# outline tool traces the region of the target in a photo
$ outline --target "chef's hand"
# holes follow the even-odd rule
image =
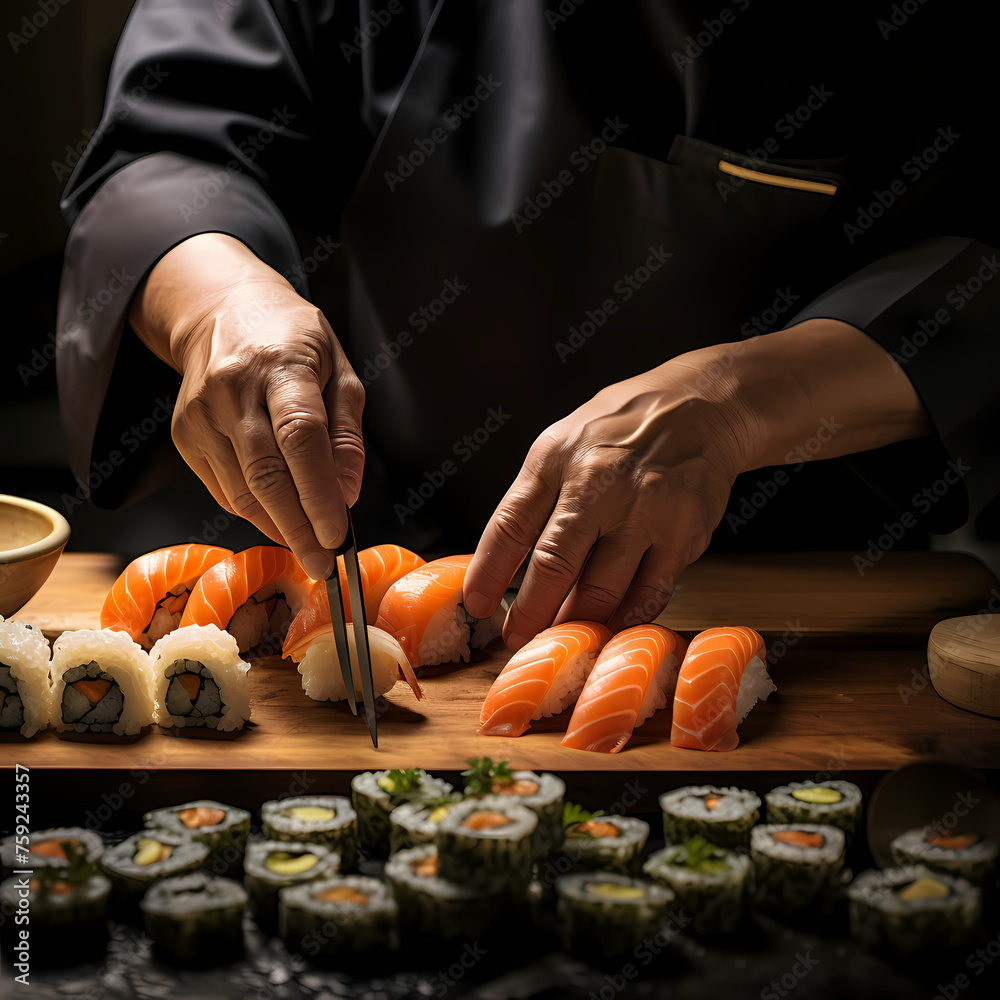
[[[543,433],[534,443],[518,476],[487,525],[466,576],[464,603],[470,614],[482,618],[492,613],[529,549],[535,548],[503,631],[508,647],[516,649],[554,622],[581,619],[607,622],[613,631],[654,620],[665,607],[683,569],[703,552],[724,512],[736,474],[765,466],[848,454],[928,434],[932,426],[906,374],[879,345],[853,326],[834,320],[814,320],[749,341],[715,346],[683,355],[647,373],[609,387]],[[801,448],[823,427],[836,429],[819,453]]]
[[[276,542],[287,544],[312,578],[325,578],[333,568],[330,553],[346,534],[346,507],[353,504],[360,490],[364,458],[360,423],[365,394],[325,317],[282,277],[231,236],[213,233],[191,237],[159,260],[132,305],[129,321],[142,340],[184,376],[173,414],[172,435],[179,452],[225,510],[248,519]]]

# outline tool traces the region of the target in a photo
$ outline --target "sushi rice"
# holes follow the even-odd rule
[[[401,925],[445,941],[461,938],[477,938],[484,934],[498,907],[498,900],[466,885],[442,878],[438,873],[438,850],[433,844],[424,844],[395,853],[384,866],[384,877],[391,888],[398,906]]]
[[[125,903],[134,902],[159,880],[195,871],[206,863],[211,853],[208,846],[183,835],[160,830],[142,830],[104,853],[99,862],[100,869],[111,881],[115,897]]]
[[[563,812],[566,787],[564,782],[555,775],[547,773],[540,774],[527,770],[511,772],[510,776],[492,779],[490,797],[498,796],[508,798],[532,810],[538,816],[538,824],[533,838],[536,859],[545,857],[563,842]],[[470,796],[477,794],[470,788],[466,788],[465,793]]]
[[[844,830],[847,848],[851,845],[860,820],[862,807],[862,795],[857,785],[844,780],[829,780],[817,783],[811,781],[795,782],[774,788],[766,794],[767,822],[781,824],[815,823],[832,825]]]
[[[650,832],[649,824],[633,817],[613,815],[609,816],[600,815],[587,822],[573,824],[565,829],[560,856],[569,859],[572,871],[614,871],[624,875],[637,875],[641,866],[642,854]],[[618,832],[612,833],[608,827]],[[596,835],[589,830],[596,830]]]
[[[748,855],[714,847],[702,838],[694,838],[686,844],[671,845],[652,854],[642,867],[643,875],[666,886],[675,893],[679,909],[692,916],[692,929],[699,933],[728,933],[737,931],[744,917],[747,880],[752,867]]]
[[[857,877],[847,888],[851,935],[865,948],[908,954],[927,948],[969,945],[978,933],[981,919],[981,892],[964,878],[934,872],[921,864],[884,870],[868,870]]]
[[[51,692],[49,675],[50,649],[47,641],[39,630],[30,625],[0,617],[0,732],[17,732],[28,739],[48,725],[51,711]]]
[[[611,957],[632,952],[646,940],[655,937],[670,926],[674,893],[666,887],[644,879],[635,879],[612,872],[572,873],[559,880],[556,886],[558,926],[563,945],[567,950],[585,954],[599,953]]]
[[[148,655],[126,632],[106,630],[65,631],[54,643],[51,665],[52,687],[52,721],[59,732],[106,733],[121,736],[134,735],[153,722],[155,704]],[[107,688],[102,697],[96,698],[105,684]],[[82,691],[90,689],[96,701]]]
[[[351,800],[358,817],[358,828],[360,843],[365,850],[376,851],[389,848],[390,832],[390,815],[394,808],[409,802],[421,802],[439,798],[451,792],[452,785],[419,769],[366,772],[356,775],[351,782]]]
[[[154,680],[154,693],[157,704],[155,720],[161,726],[193,727],[197,726],[224,731],[240,729],[250,717],[249,664],[241,659],[236,639],[215,625],[199,625],[193,624],[173,631],[157,640],[150,653],[150,667]]]
[[[212,877],[203,871],[161,880],[149,890],[141,901],[146,932],[152,938],[156,950],[171,961],[182,965],[219,963],[243,951],[243,915],[247,901],[247,894],[242,885],[234,880]]]
[[[389,815],[390,831],[390,855],[404,849],[434,842],[439,824],[454,805],[463,800],[463,796],[455,791],[429,802],[411,802],[396,806]]]
[[[281,889],[279,893],[279,934],[289,950],[310,955],[349,955],[398,948],[398,908],[388,887],[378,879],[358,875],[329,878]]]
[[[262,828],[265,838],[288,843],[321,844],[340,855],[342,870],[349,871],[356,865],[358,852],[358,824],[357,815],[348,798],[341,796],[300,796],[267,801],[261,807]]]
[[[453,807],[439,824],[435,840],[438,851],[441,877],[489,893],[509,892],[516,895],[523,891],[530,879],[535,852],[534,836],[538,823],[537,813],[510,796],[489,795],[481,798],[471,798]]]
[[[751,829],[759,818],[760,799],[755,793],[733,787],[726,788],[714,786],[686,786],[661,794],[658,800],[662,811],[664,839],[667,844],[681,844],[698,835],[720,847],[749,847]]]
[[[103,841],[96,832],[77,827],[68,827],[33,831],[28,834],[28,844],[18,846],[14,834],[0,842],[0,867],[4,878],[16,870],[62,867],[66,861],[66,856],[60,844],[67,841],[75,848],[82,848],[85,852],[84,861],[90,863],[98,861],[104,851]],[[18,858],[18,854],[23,852],[23,864]],[[32,847],[41,847],[41,852],[37,853]]]
[[[251,911],[259,923],[270,925],[277,921],[279,891],[284,888],[337,875],[340,870],[340,855],[321,845],[266,840],[252,842],[248,845],[244,862],[244,885],[247,891]]]
[[[951,833],[941,835],[932,830],[924,829],[912,829],[896,837],[890,844],[890,850],[896,864],[907,866],[921,864],[936,872],[960,876],[974,883],[983,884],[993,876],[997,869],[998,843],[990,838],[973,834],[964,835]]]
[[[751,858],[753,865],[750,882],[750,898],[754,908],[779,917],[817,906],[821,912],[829,912],[842,897],[845,838],[842,829],[824,824],[764,824],[754,827],[751,837]],[[781,839],[795,836],[816,841],[815,845],[807,846]]]

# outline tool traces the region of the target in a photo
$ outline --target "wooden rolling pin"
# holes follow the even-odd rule
[[[929,636],[927,659],[931,683],[940,696],[952,704],[969,711],[1000,718],[1000,615],[984,614],[947,619],[935,625]]]

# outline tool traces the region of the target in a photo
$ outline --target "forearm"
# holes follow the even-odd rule
[[[204,233],[192,237],[177,245],[158,261],[135,296],[129,312],[129,322],[141,340],[162,360],[181,373],[190,332],[198,328],[229,294],[248,283],[277,283],[295,294],[284,278],[262,261],[239,240],[222,233]]]
[[[725,344],[711,349],[710,367],[731,381],[748,427],[743,471],[818,458],[838,457],[928,435],[934,431],[918,395],[903,370],[886,351],[857,328],[837,320],[817,319],[743,343]],[[817,438],[823,447],[810,450],[803,445]],[[675,360],[682,362],[692,354]]]

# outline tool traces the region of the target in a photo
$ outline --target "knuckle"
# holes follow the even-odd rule
[[[309,412],[296,412],[279,416],[273,420],[273,430],[278,447],[285,456],[295,457],[309,449],[319,441],[326,441],[328,433],[327,423],[321,415]]]
[[[591,582],[577,584],[577,595],[580,602],[586,606],[609,611],[614,609],[618,604],[621,598],[621,591],[607,586]]]
[[[495,536],[498,543],[503,549],[524,551],[534,542],[534,538],[529,536],[521,519],[516,512],[508,508],[501,508],[494,515],[492,521]]]
[[[291,476],[283,461],[272,457],[268,457],[253,460],[243,472],[248,486],[253,495],[259,498],[275,498],[287,493],[292,486]]]
[[[532,556],[532,562],[539,577],[543,578],[564,580],[575,576],[578,568],[562,548],[555,543],[540,543],[536,547]]]

